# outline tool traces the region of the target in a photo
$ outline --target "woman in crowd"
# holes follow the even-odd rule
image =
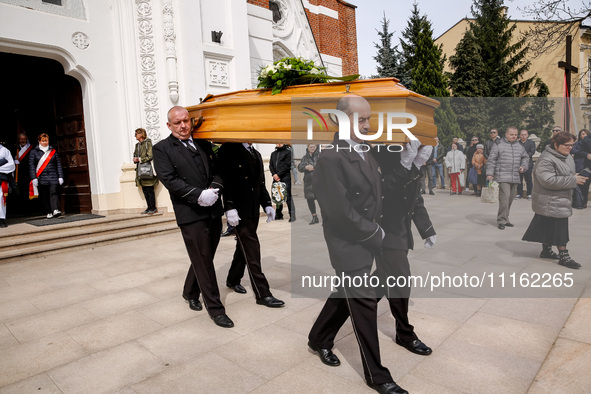
[[[462,186],[458,183],[460,182],[459,177],[463,175],[463,170],[464,172],[466,162],[464,154],[459,150],[456,143],[452,143],[450,151],[446,154],[445,159],[445,164],[448,169],[448,172],[450,176],[451,188],[451,195],[462,194]]]
[[[146,130],[142,128],[135,129],[135,136],[138,142],[135,146],[133,162],[136,163],[136,186],[141,186],[147,205],[147,209],[140,213],[145,214],[154,214],[158,212],[156,204],[154,187],[159,183],[158,178],[155,176],[149,179],[141,179],[138,173],[139,163],[151,163],[153,159],[152,148],[152,142],[147,136]]]
[[[479,138],[475,135],[471,137],[471,142],[470,146],[466,149],[466,154],[465,152],[467,162],[466,165],[466,171],[468,174],[473,165],[472,164],[472,159],[477,150],[477,146],[479,143]],[[477,184],[472,184],[472,190],[474,191],[473,195],[477,195]],[[468,186],[468,180],[466,180],[466,186]]]
[[[578,135],[578,138],[572,150],[571,154],[573,155],[575,163],[575,170],[577,174],[584,169],[584,165],[586,157],[590,152],[585,151],[583,144],[583,139],[591,134],[588,129],[581,129]],[[587,184],[576,186],[580,189],[583,199],[582,204],[582,208],[587,208],[587,204],[589,189],[589,183],[585,183]]]
[[[574,160],[570,154],[574,144],[572,135],[567,132],[560,132],[553,137],[550,145],[546,146],[539,158],[533,172],[534,178],[532,209],[535,213],[530,225],[522,239],[526,241],[542,243],[543,249],[539,257],[559,260],[558,264],[569,268],[578,269],[581,265],[572,260],[566,247],[569,240],[568,225],[568,219],[572,214],[572,198],[573,190],[577,184],[581,185],[588,179],[575,173],[575,167]],[[559,251],[558,255],[551,250],[552,245],[556,245]]]
[[[484,145],[478,143],[476,151],[472,157],[472,167],[476,170],[477,174],[477,181],[478,179],[477,186],[476,195],[481,197],[482,188],[486,183],[486,172],[483,170],[486,163],[486,159],[484,155]]]
[[[29,157],[29,173],[35,196],[35,189],[38,191],[44,210],[47,214],[47,218],[55,218],[61,216],[60,205],[60,200],[58,192],[58,186],[63,184],[64,178],[62,166],[56,149],[49,145],[49,137],[47,133],[43,133],[38,136],[38,146],[31,150]]]
[[[315,198],[312,184],[314,171],[319,155],[318,145],[313,144],[309,144],[306,149],[306,153],[302,158],[298,166],[298,170],[304,173],[304,195],[307,201],[309,209],[312,215],[312,219],[309,224],[311,225],[319,223],[319,221],[316,210]]]

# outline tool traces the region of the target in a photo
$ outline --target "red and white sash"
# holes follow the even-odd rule
[[[36,174],[37,180],[47,166],[57,150],[53,149],[50,151],[45,152],[39,161],[36,168]],[[29,188],[29,199],[38,198],[38,187],[33,184],[33,180],[31,180]]]
[[[18,150],[17,151],[16,159],[20,161],[25,156],[31,151],[32,147],[32,145],[28,144]]]

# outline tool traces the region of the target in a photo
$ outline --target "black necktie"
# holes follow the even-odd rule
[[[191,152],[195,154],[196,152],[197,154],[197,151],[189,141],[191,140],[187,140],[186,142],[186,146]]]
[[[251,146],[250,145],[248,149],[251,155],[252,155],[254,159],[258,161],[258,158],[253,147]]]

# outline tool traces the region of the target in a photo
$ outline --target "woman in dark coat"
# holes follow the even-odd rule
[[[317,216],[316,209],[315,198],[313,190],[313,174],[319,155],[318,146],[314,144],[309,144],[306,150],[306,154],[302,158],[298,166],[298,170],[304,173],[304,195],[313,218],[309,224],[311,225],[319,223],[319,220]]]
[[[147,205],[147,209],[140,213],[145,214],[154,214],[158,212],[156,205],[154,186],[159,182],[157,177],[155,176],[150,179],[140,179],[138,172],[139,163],[151,163],[153,159],[152,147],[152,142],[147,136],[146,130],[142,128],[138,128],[135,132],[135,136],[138,142],[135,146],[133,160],[136,164],[136,186],[141,186]]]
[[[558,260],[558,264],[573,269],[578,269],[580,264],[572,260],[566,247],[569,240],[568,218],[572,215],[572,197],[574,188],[586,182],[588,178],[581,176],[575,172],[575,165],[574,160],[570,154],[574,144],[572,135],[567,132],[561,132],[555,135],[539,157],[533,172],[534,177],[532,207],[535,214],[522,240],[542,243],[543,249],[539,257]],[[557,246],[559,254],[553,253],[552,248],[553,244]]]
[[[58,186],[63,184],[64,178],[62,166],[56,149],[49,145],[49,136],[45,133],[38,135],[39,145],[31,150],[29,157],[29,173],[33,187],[38,190],[38,194],[42,202],[43,208],[47,214],[47,218],[55,218],[61,216],[60,205],[60,200],[58,192]]]

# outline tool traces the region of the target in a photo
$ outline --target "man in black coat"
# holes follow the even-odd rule
[[[525,178],[526,184],[526,193],[528,199],[532,198],[533,183],[532,180],[533,160],[533,156],[536,151],[535,141],[529,139],[529,134],[527,130],[524,129],[520,131],[519,142],[523,147],[528,155],[529,159],[529,165],[527,170],[520,174],[520,181],[517,187],[517,194],[516,198],[520,200],[523,196],[523,181]]]
[[[232,321],[226,314],[220,297],[213,259],[219,242],[222,226],[221,218],[223,209],[217,193],[223,188],[223,183],[215,168],[213,151],[210,143],[203,140],[194,140],[191,136],[191,120],[188,112],[184,107],[176,106],[169,110],[167,125],[172,134],[154,146],[153,151],[155,170],[160,181],[168,189],[175,213],[176,219],[181,231],[191,263],[184,285],[183,296],[189,303],[190,308],[194,310],[202,310],[198,295],[203,294],[203,301],[210,316],[218,326],[229,328],[234,326]]]
[[[378,223],[381,215],[381,183],[377,163],[361,140],[353,132],[354,113],[358,113],[358,130],[366,135],[369,131],[370,105],[365,99],[354,95],[348,95],[337,102],[337,109],[349,115],[351,130],[351,140],[340,140],[336,136],[331,149],[323,149],[316,166],[313,184],[315,195],[321,208],[324,235],[331,263],[337,276],[343,278],[361,278],[369,276],[375,255],[380,252],[384,232]],[[350,315],[360,349],[365,378],[368,385],[381,393],[407,393],[394,382],[390,373],[381,363],[377,330],[377,302],[375,290],[369,286],[358,287],[344,283],[327,300],[309,334],[309,347],[318,354],[323,363],[330,366],[340,366],[340,361],[332,350],[337,332]]]
[[[407,251],[414,248],[414,242],[410,222],[414,222],[427,248],[432,248],[436,241],[436,234],[426,209],[420,191],[420,181],[421,175],[419,166],[432,151],[432,146],[421,146],[419,141],[407,143],[402,153],[393,153],[386,151],[373,149],[372,153],[380,165],[383,179],[383,217],[381,222],[386,234],[382,246],[382,253],[377,259],[377,270],[375,274],[381,278],[381,283],[387,283],[385,278],[404,278],[407,284],[411,274]],[[408,318],[408,312],[410,289],[410,285],[385,287],[386,293],[378,294],[379,298],[386,296],[390,305],[391,312],[396,321],[396,343],[414,353],[426,356],[432,353],[432,349],[425,345],[417,336]]]
[[[270,155],[269,168],[273,178],[273,187],[276,182],[281,182],[285,183],[286,191],[285,201],[288,207],[288,211],[290,216],[289,222],[292,222],[296,220],[295,209],[292,198],[291,189],[291,174],[292,152],[286,144],[277,144],[275,151]],[[284,204],[277,204],[276,216],[275,220],[283,220],[282,205]]]
[[[263,163],[260,153],[249,143],[225,143],[218,151],[222,174],[225,186],[224,193],[224,203],[228,224],[235,227],[237,242],[231,266],[226,281],[226,285],[239,293],[246,293],[246,289],[240,284],[246,267],[247,268],[257,304],[274,308],[284,306],[284,302],[274,297],[271,292],[269,284],[262,270],[261,263],[260,243],[257,234],[257,230],[260,217],[260,206],[264,209],[268,217],[267,222],[272,221],[275,216],[270,197],[265,186]]]

